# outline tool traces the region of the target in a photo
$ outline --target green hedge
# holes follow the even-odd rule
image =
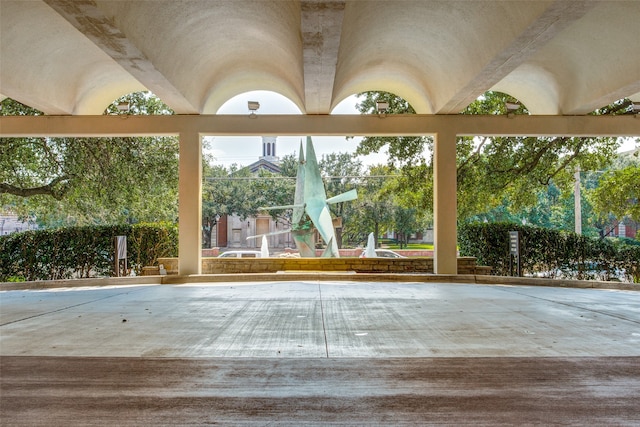
[[[493,267],[494,274],[510,276],[509,231],[521,231],[521,267],[524,275],[533,276],[601,280],[622,280],[640,283],[640,246],[625,242],[621,239],[599,239],[553,230],[511,223],[472,223],[460,225],[458,232],[458,240],[461,256],[472,256],[477,258],[479,264]]]
[[[29,231],[0,236],[0,281],[32,280],[49,280],[88,277],[101,277],[113,275],[114,253],[114,236],[127,235],[127,244],[128,266],[138,273],[144,265],[153,265],[158,257],[177,256],[178,232],[176,224],[161,223],[159,224],[148,224],[105,226],[91,226]]]

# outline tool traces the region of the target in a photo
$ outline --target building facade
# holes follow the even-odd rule
[[[7,235],[15,232],[19,232],[24,231],[37,229],[39,227],[34,223],[29,221],[27,222],[20,220],[17,214],[15,214],[9,211],[0,211],[0,235]]]
[[[279,220],[274,220],[269,214],[259,214],[259,215],[243,219],[236,215],[230,215],[220,218],[212,231],[212,245],[224,249],[259,249],[262,243],[261,237],[255,238],[249,237],[270,234],[266,239],[270,250],[282,251],[288,248],[295,248],[295,244],[290,233],[285,231],[291,228],[286,216]],[[280,173],[280,160],[277,154],[277,137],[268,137],[262,136],[262,154],[255,163],[245,166],[253,173],[257,173],[261,170],[266,170],[273,173]]]

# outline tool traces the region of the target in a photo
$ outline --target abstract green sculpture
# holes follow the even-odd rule
[[[331,198],[327,199],[324,185],[319,168],[311,137],[307,137],[306,146],[306,161],[303,154],[301,141],[295,192],[293,205],[266,207],[265,210],[284,209],[292,209],[292,228],[283,232],[269,233],[269,235],[291,232],[301,257],[315,257],[314,233],[316,229],[327,246],[322,257],[339,257],[339,253],[329,205],[346,201],[355,200],[358,192],[354,189]]]

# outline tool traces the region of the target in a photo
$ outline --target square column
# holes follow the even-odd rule
[[[456,156],[456,132],[446,131],[448,132],[438,132],[434,137],[434,250],[434,274],[457,274],[457,179]]]
[[[178,247],[179,275],[201,274],[201,259],[202,235],[201,231],[202,223],[201,219],[202,215],[202,139],[198,132],[187,132],[179,134],[179,242]]]

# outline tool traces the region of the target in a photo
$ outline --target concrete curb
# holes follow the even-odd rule
[[[495,285],[539,286],[590,289],[606,289],[640,291],[640,284],[597,281],[534,278],[476,275],[449,275],[402,273],[387,274],[383,273],[325,272],[292,271],[285,271],[274,273],[224,274],[190,275],[186,276],[169,275],[165,276],[146,276],[111,278],[100,278],[23,282],[0,282],[0,291],[23,290],[35,290],[63,288],[148,285],[200,283],[279,281],[358,281],[440,283]]]
[[[618,290],[633,290],[640,291],[640,284],[617,282],[579,280],[557,279],[534,278],[520,277],[496,276],[483,276],[479,275],[475,277],[475,283],[480,284],[491,284],[512,285],[535,286],[561,287],[572,288],[611,289]]]
[[[139,276],[137,277],[124,277],[102,278],[91,278],[75,279],[57,280],[43,281],[21,282],[0,282],[0,291],[19,290],[35,290],[61,288],[92,287],[117,286],[126,286],[154,284],[162,284],[162,276]]]

